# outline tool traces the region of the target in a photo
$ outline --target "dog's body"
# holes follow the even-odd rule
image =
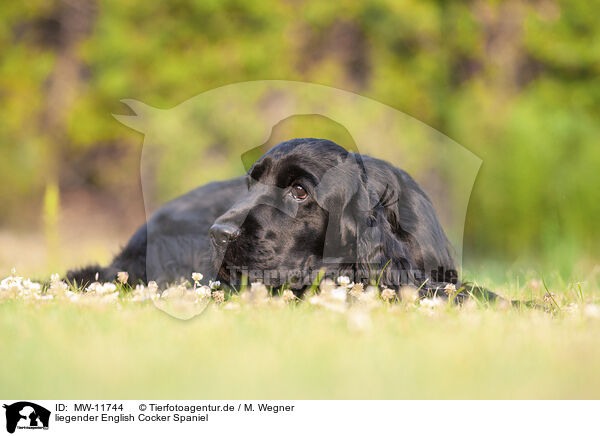
[[[244,275],[274,286],[286,284],[299,292],[313,280],[316,273],[324,268],[332,276],[346,275],[356,282],[369,283],[379,279],[382,284],[393,287],[409,284],[426,289],[438,289],[448,283],[459,284],[451,247],[428,197],[407,173],[381,160],[350,152],[328,140],[305,138],[287,141],[275,146],[254,164],[246,176],[202,186],[168,203],[155,213],[134,235],[120,254],[105,268],[94,266],[68,273],[68,278],[79,283],[93,281],[97,273],[100,280],[114,280],[119,271],[128,271],[131,283],[153,280],[167,282],[191,278],[192,271],[202,272],[205,277],[236,285]]]
[[[230,208],[245,193],[246,187],[245,176],[230,180],[210,183],[199,187],[163,205],[144,225],[139,228],[109,266],[105,267],[94,265],[67,273],[67,278],[82,284],[96,280],[96,273],[100,281],[113,281],[119,271],[128,271],[130,283],[146,282],[158,278],[159,282],[175,281],[180,278],[190,279],[192,272],[202,272],[205,277],[216,279],[211,253],[209,230],[215,220]],[[197,251],[189,250],[182,250],[182,245],[173,244],[172,251],[165,247],[164,256],[165,268],[173,265],[174,269],[170,277],[148,277],[147,272],[148,268],[147,257],[149,246],[155,238],[165,239],[165,235],[172,235],[176,238],[188,238],[189,244],[197,247]],[[163,269],[159,263],[155,269]]]

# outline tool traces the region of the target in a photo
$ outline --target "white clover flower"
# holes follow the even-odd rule
[[[437,315],[440,311],[438,309],[442,307],[446,303],[443,299],[436,296],[432,298],[425,298],[420,301],[420,305],[418,309],[420,312],[432,317]]]
[[[370,310],[382,305],[382,301],[378,298],[379,294],[379,290],[373,286],[368,286],[367,289],[360,293],[356,298],[355,302],[360,308]]]
[[[354,283],[350,289],[349,294],[353,297],[358,298],[360,295],[364,290],[364,285],[361,283]]]
[[[68,286],[65,282],[61,281],[54,281],[53,283],[52,281],[48,290],[48,293],[55,295],[60,295],[64,293],[68,288]]]
[[[448,283],[443,290],[444,290],[445,293],[450,296],[454,295],[456,292],[456,287],[454,284],[450,283]]]
[[[434,297],[432,298],[425,298],[420,301],[421,306],[426,308],[433,309],[444,305],[444,300],[438,297]]]
[[[131,301],[145,301],[149,299],[153,299],[157,296],[156,289],[150,287],[146,287],[142,284],[138,284],[132,293]]]
[[[193,272],[192,275],[192,279],[196,282],[198,282],[202,280],[203,279],[203,275],[202,274],[197,272]]]
[[[287,290],[284,290],[281,296],[281,297],[285,303],[289,303],[295,299],[296,298],[294,294],[290,289],[285,289]]]
[[[209,280],[209,286],[210,288],[215,290],[220,288],[221,284],[220,281],[215,281]]]
[[[36,282],[34,282],[29,279],[25,279],[23,282],[23,287],[33,292],[40,292],[41,290],[41,284]]]
[[[325,309],[340,313],[344,313],[349,307],[346,302],[347,298],[347,289],[344,287],[335,287],[334,282],[331,280],[323,286],[321,286],[321,293],[310,298],[309,303],[313,305],[325,308]]]
[[[204,285],[199,287],[195,290],[195,291],[197,295],[201,298],[210,298],[211,296],[212,291],[211,290],[208,286]]]
[[[391,301],[392,300],[396,297],[396,294],[394,290],[388,288],[384,288],[381,293],[381,298],[387,302]]]
[[[157,293],[158,289],[158,286],[156,282],[154,281],[150,281],[148,284],[148,290],[152,293]]]
[[[130,295],[130,300],[133,301],[142,301],[146,299],[147,297],[147,292],[145,286],[141,284],[138,284],[134,289]]]
[[[338,287],[330,291],[330,295],[332,299],[343,302],[345,302],[347,297],[347,292],[346,288],[342,287]]]
[[[172,286],[163,291],[163,292],[161,296],[164,300],[166,298],[170,299],[174,299],[183,298],[187,292],[187,289],[182,285],[178,285],[176,286]]]
[[[113,283],[103,283],[97,290],[96,288],[96,293],[101,295],[110,294],[114,293],[117,289],[117,285]]]
[[[60,295],[64,293],[64,291],[68,289],[68,285],[63,281],[60,279],[60,275],[58,274],[52,274],[51,276],[51,280],[50,285],[47,291],[48,294],[56,295]]]
[[[244,297],[243,298],[249,302],[258,303],[264,303],[268,299],[269,293],[268,289],[263,283],[259,282],[255,282],[251,284],[249,292],[244,293]]]
[[[101,300],[102,303],[113,303],[117,301],[119,294],[118,292],[111,292],[113,293],[109,293],[102,295]]]
[[[336,287],[335,282],[329,278],[325,278],[327,279],[322,280],[319,286],[320,289],[322,293],[326,293],[329,292]]]
[[[117,278],[119,282],[123,284],[127,283],[129,276],[128,272],[122,271],[117,273]]]
[[[350,278],[347,276],[339,276],[337,279],[337,283],[341,286],[346,286],[350,284]]]
[[[86,289],[87,292],[93,292],[95,293],[97,288],[98,288],[102,286],[101,283],[97,282],[94,282],[89,285],[88,286]]]
[[[224,302],[224,291],[220,290],[216,290],[212,292],[212,296],[215,303],[220,304]]]
[[[117,289],[116,285],[113,283],[108,282],[102,284],[98,282],[95,282],[90,285],[87,289],[89,292],[93,292],[98,295],[104,295],[114,293]]]
[[[12,276],[2,280],[0,283],[0,293],[3,298],[16,298],[20,292],[24,289],[22,283],[23,277],[18,277]]]
[[[10,288],[17,287],[17,288],[22,286],[23,277],[9,276],[11,277],[6,278],[0,282],[0,286],[4,288]]]
[[[251,291],[262,291],[264,288],[265,290],[267,289],[265,285],[262,282],[258,281],[257,281],[252,283],[251,282],[250,287]]]

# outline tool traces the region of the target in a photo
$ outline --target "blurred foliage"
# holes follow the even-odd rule
[[[199,93],[229,83],[261,79],[303,80],[349,90],[390,105],[432,126],[478,155],[484,162],[473,191],[465,231],[466,245],[476,252],[512,258],[556,251],[598,255],[598,240],[600,144],[600,28],[596,25],[599,1],[489,0],[458,2],[403,0],[387,0],[322,2],[313,0],[279,2],[230,0],[120,1],[113,0],[49,1],[35,0],[26,2],[3,2],[0,7],[0,200],[4,206],[0,221],[6,223],[41,205],[46,186],[58,178],[61,190],[80,189],[120,193],[123,185],[138,184],[139,174],[128,157],[139,155],[141,138],[115,121],[110,114],[126,112],[119,99],[134,98],[160,108],[170,108]]]

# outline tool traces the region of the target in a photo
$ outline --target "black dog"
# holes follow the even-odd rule
[[[449,283],[460,285],[450,245],[430,200],[416,182],[405,172],[381,160],[348,151],[327,139],[295,139],[278,144],[258,160],[243,177],[202,186],[166,204],[137,231],[120,254],[105,268],[94,266],[67,273],[67,279],[81,283],[93,281],[98,274],[100,280],[114,280],[118,271],[128,271],[131,283],[139,281],[171,282],[184,278],[190,280],[192,272],[197,271],[231,285],[237,285],[244,275],[274,286],[287,285],[298,292],[310,284],[320,270],[325,269],[330,276],[348,276],[356,282],[370,283],[379,280],[381,284],[393,287],[409,284],[429,291],[442,288]]]

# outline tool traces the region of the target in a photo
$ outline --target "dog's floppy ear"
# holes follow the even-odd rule
[[[415,283],[419,279],[414,275],[418,270],[418,260],[415,256],[412,239],[408,237],[405,229],[400,226],[399,207],[401,192],[399,185],[389,170],[388,166],[381,167],[382,161],[377,165],[372,165],[367,162],[365,166],[366,172],[366,181],[363,185],[360,196],[364,196],[369,207],[363,212],[355,214],[357,236],[355,274],[359,281],[379,282],[388,286],[398,286],[402,284]]]
[[[457,278],[450,245],[431,202],[416,182],[405,172],[382,161],[352,153],[335,172],[337,184],[332,184],[333,200],[326,208],[330,214],[325,254],[330,253],[330,257],[339,264],[338,273],[348,275],[353,274],[355,281],[372,282],[379,280],[383,284],[394,286],[405,284],[421,285],[425,280],[432,282],[455,282]]]
[[[322,175],[318,184],[315,188],[315,201],[328,213],[328,221],[323,250],[323,262],[328,269],[337,268],[342,268],[346,265],[354,265],[356,261],[356,248],[358,231],[358,224],[362,217],[369,208],[369,200],[365,190],[366,183],[364,166],[360,155],[350,153],[338,158],[338,162]],[[341,271],[339,275],[346,275]]]
[[[375,266],[383,262],[389,263],[382,275],[382,282],[389,285],[410,284],[420,285],[426,280],[433,282],[456,282],[457,276],[451,246],[443,230],[431,201],[417,183],[405,172],[380,161],[375,161],[366,165],[368,178],[368,187],[375,195],[371,195],[374,228],[366,238],[361,238],[358,251],[360,262],[374,262]]]
[[[388,212],[398,198],[392,176],[381,174],[380,165],[388,165],[381,161],[376,165],[366,165],[365,157],[359,154],[349,153],[338,161],[337,165],[328,170],[322,177],[315,191],[317,203],[328,213],[328,223],[323,251],[323,262],[328,270],[338,275],[349,275],[357,282],[375,282],[380,272],[386,267],[384,283],[401,282],[400,272],[409,273],[413,270],[407,245],[396,235],[392,217]]]
[[[350,153],[339,161],[337,165],[326,172],[315,190],[317,202],[329,215],[322,262],[330,269],[334,269],[338,275],[349,275],[357,282],[374,282],[380,279],[380,283],[390,286],[398,286],[404,284],[414,284],[418,286],[426,280],[434,282],[456,280],[456,274],[450,246],[431,202],[419,186],[407,173],[382,161],[358,154]]]

